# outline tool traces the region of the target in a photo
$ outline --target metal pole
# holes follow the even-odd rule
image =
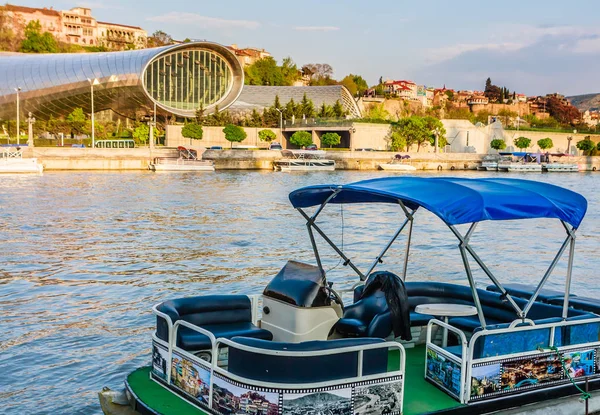
[[[21,88],[17,86],[16,90],[17,94],[17,108],[16,121],[16,125],[17,145],[21,144],[20,143],[20,94]]]
[[[413,223],[413,218],[411,218],[410,221],[408,238],[406,247],[404,264],[403,271],[403,278],[402,276],[403,281],[406,281],[407,268],[409,256],[410,246],[412,237]]]
[[[27,121],[28,123],[28,141],[27,143],[29,147],[34,147],[33,134],[33,124],[37,121],[33,117],[31,112],[29,112]]]
[[[477,291],[475,283],[466,253],[466,251],[462,243],[459,245],[459,249],[467,275],[471,289],[474,302],[478,312],[478,317],[480,321],[481,326],[485,331],[486,327],[486,323],[482,308]]]
[[[92,148],[96,147],[95,146],[95,134],[94,107],[94,94],[93,82],[91,82],[91,120],[92,144]]]
[[[568,264],[565,287],[565,293],[563,307],[563,311],[562,316],[564,321],[568,316],[568,310],[570,291],[571,280],[574,255],[575,243],[575,239],[574,235],[570,235],[570,243]]]
[[[382,262],[381,260],[387,251],[400,234],[407,224],[409,220],[407,218],[396,232],[385,247],[383,249],[381,252],[375,259],[371,266],[365,274],[366,275],[368,276],[373,270],[377,265],[377,264]]]

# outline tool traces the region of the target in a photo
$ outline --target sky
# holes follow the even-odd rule
[[[176,39],[204,39],[223,44],[267,49],[279,62],[288,55],[300,66],[309,63],[328,63],[334,68],[334,78],[340,79],[350,73],[362,75],[371,86],[381,77],[385,79],[408,79],[427,86],[483,90],[486,78],[491,77],[493,83],[531,96],[555,92],[571,95],[600,92],[600,6],[597,0],[519,0],[503,0],[499,2],[462,0],[446,1],[439,0],[321,1],[307,0],[292,2],[265,0],[162,1],[154,0],[41,0],[24,0],[13,3],[33,7],[50,7],[65,10],[77,5],[91,8],[93,16],[98,20],[140,26],[150,33],[161,29]]]

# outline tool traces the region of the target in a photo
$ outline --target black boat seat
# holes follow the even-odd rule
[[[272,332],[256,327],[252,322],[251,303],[249,298],[244,295],[211,295],[183,298],[167,301],[158,306],[158,311],[168,315],[174,324],[179,320],[183,320],[207,330],[211,332],[215,337],[230,338],[237,336],[253,337],[268,340],[272,340]],[[189,328],[180,326],[177,334],[176,345],[187,351],[192,351],[210,349],[212,345],[208,337]],[[157,316],[157,337],[168,342],[170,334],[167,323],[164,318]]]
[[[593,313],[600,316],[600,300],[593,298],[584,297],[580,297],[574,296],[573,299],[570,295],[569,302],[569,306],[576,309]],[[552,304],[559,305],[559,306],[563,304],[563,298],[558,299],[554,299],[549,302]]]
[[[217,338],[225,338],[229,339],[238,336],[268,340],[272,340],[272,333],[264,329],[258,328],[253,323],[240,323],[223,324],[211,325],[203,325],[202,328],[208,330]],[[177,346],[185,350],[199,350],[210,349],[212,346],[209,338],[204,335],[186,327],[181,327],[178,329]]]
[[[279,383],[314,383],[356,377],[358,368],[358,351],[347,352],[335,354],[299,357],[267,354],[246,351],[233,346],[229,346],[228,371],[235,375],[254,380]],[[319,341],[310,341],[299,343],[290,343],[266,341],[242,337],[234,337],[232,341],[239,344],[267,351],[286,351],[290,352],[321,351],[353,346],[360,346],[380,343],[384,343],[383,339],[375,338],[343,339]],[[388,347],[363,351],[363,376],[372,375],[386,372],[388,363]]]
[[[391,314],[388,308],[384,291],[376,290],[370,295],[361,299],[353,304],[346,307],[342,318],[335,324],[335,330],[344,337],[369,337],[386,338],[391,334],[392,330]]]

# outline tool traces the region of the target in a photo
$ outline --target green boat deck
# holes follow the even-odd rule
[[[461,404],[428,382],[424,380],[425,360],[425,346],[420,346],[410,349],[406,349],[406,374],[404,388],[404,408],[403,415],[412,415],[425,414],[460,407]],[[143,367],[131,373],[127,379],[130,388],[146,406],[163,415],[206,415],[206,413],[190,404],[180,397],[157,384],[149,378],[150,367]],[[390,352],[388,370],[395,370],[398,368],[399,352]]]

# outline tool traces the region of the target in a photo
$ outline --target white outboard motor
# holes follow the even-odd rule
[[[294,261],[289,261],[266,287],[263,293],[263,312],[261,327],[272,332],[274,341],[295,343],[312,340],[326,340],[334,324],[338,321],[342,314],[342,309],[340,305],[332,301],[330,289],[326,286],[325,279],[318,267],[311,265]]]

